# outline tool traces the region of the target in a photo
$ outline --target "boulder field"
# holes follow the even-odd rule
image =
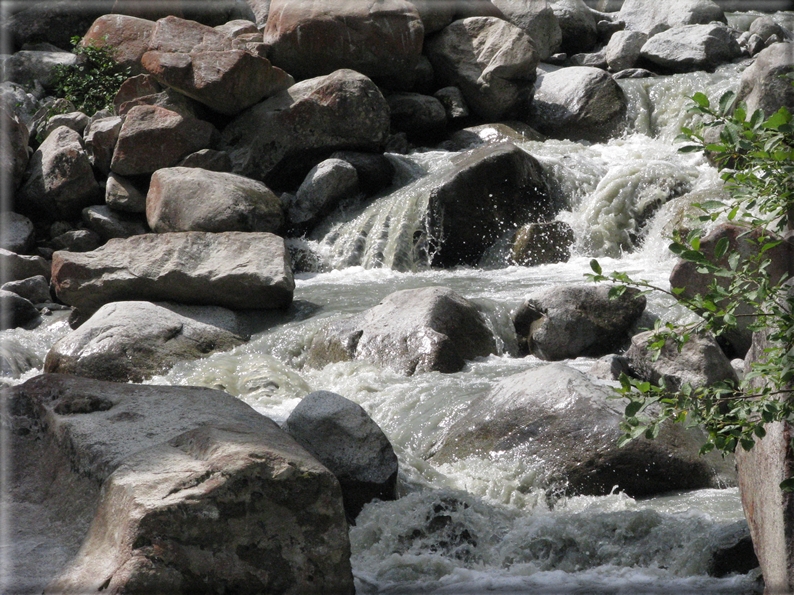
[[[71,331],[55,343],[43,360],[16,336],[0,344],[0,377],[11,386],[2,392],[3,425],[14,451],[7,488],[14,574],[19,592],[354,594],[348,527],[370,501],[398,498],[398,457],[383,431],[360,406],[331,391],[316,391],[303,398],[282,427],[222,390],[140,384],[184,362],[243,347],[252,333],[245,320],[293,307],[296,271],[316,269],[290,254],[291,244],[406,183],[397,154],[432,150],[450,153],[450,167],[431,184],[413,248],[434,268],[477,266],[499,245],[508,245],[511,265],[534,266],[567,261],[576,240],[572,226],[555,218],[562,209],[545,164],[518,144],[525,140],[604,142],[622,133],[629,110],[620,78],[713,70],[727,63],[752,60],[742,74],[739,95],[752,109],[794,108],[794,95],[781,76],[792,72],[792,32],[771,18],[759,17],[743,32],[732,29],[719,6],[710,0],[625,0],[617,12],[600,12],[580,0],[485,0],[473,3],[420,0],[251,0],[208,3],[178,0],[164,9],[155,3],[95,2],[84,12],[40,2],[18,9],[2,23],[13,53],[0,56],[0,176],[6,201],[0,238],[0,329],[33,329],[56,310],[69,310]],[[698,435],[675,426],[663,428],[660,438],[617,449],[622,406],[594,376],[613,381],[620,373],[672,385],[737,379],[733,357],[760,358],[764,337],[747,329],[722,337],[700,336],[681,351],[668,345],[657,360],[648,355],[648,335],[640,332],[646,298],[630,290],[611,300],[605,288],[568,285],[528,293],[499,330],[481,302],[429,282],[423,287],[394,291],[369,310],[318,323],[297,357],[310,370],[342,362],[358,362],[405,376],[456,373],[490,356],[528,355],[552,362],[501,380],[491,391],[472,400],[427,456],[440,465],[498,451],[508,457],[547,458],[541,480],[550,493],[602,495],[616,487],[633,496],[736,484],[731,461],[697,457]],[[82,62],[68,42],[108,49],[126,78],[101,109],[89,114],[57,93],[58,70]],[[765,574],[790,587],[775,565],[786,545],[769,526],[784,522],[759,514],[749,520]],[[712,280],[682,260],[669,281],[693,296]],[[791,234],[769,253],[775,278],[793,274]],[[763,448],[781,458],[789,428],[780,426],[752,453],[742,453],[749,470]],[[706,251],[724,237],[741,252],[753,249],[731,225],[722,225],[702,241]],[[746,472],[738,480],[789,502],[761,472]],[[604,356],[589,376],[558,360]],[[769,506],[761,495],[747,506]]]

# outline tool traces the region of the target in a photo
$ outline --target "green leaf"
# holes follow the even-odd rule
[[[714,252],[714,257],[718,260],[722,258],[725,254],[729,246],[729,239],[726,237],[721,237],[718,241],[715,247]]]
[[[590,266],[593,271],[597,274],[600,275],[602,274],[602,269],[600,265],[596,259],[592,259],[590,262]]]
[[[791,115],[785,107],[784,107],[779,110],[763,123],[762,127],[766,129],[776,129],[783,125],[788,123],[791,119]]]
[[[787,478],[779,484],[780,489],[784,492],[794,492],[794,478]]]
[[[730,110],[733,106],[736,98],[736,93],[733,91],[728,91],[722,95],[719,101],[719,108],[721,114],[726,115]],[[741,118],[742,120],[745,118]]]
[[[692,100],[699,106],[704,108],[708,108],[710,104],[708,97],[702,92],[697,92],[692,96]]]

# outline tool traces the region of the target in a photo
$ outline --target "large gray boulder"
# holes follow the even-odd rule
[[[569,55],[573,55],[592,51],[598,40],[597,22],[593,13],[583,0],[551,0],[552,9],[561,29],[562,36],[560,50]]]
[[[281,204],[277,196],[261,182],[234,174],[187,167],[174,167],[157,170],[152,177],[146,199],[146,215],[149,226],[156,233],[188,231],[223,232],[229,231],[252,232],[277,232],[282,225],[284,220]]]
[[[464,367],[467,360],[486,356],[496,352],[495,341],[481,314],[473,304],[450,289],[441,287],[424,288],[398,291],[388,296],[376,306],[354,317],[327,324],[313,339],[307,353],[307,365],[318,368],[337,361],[362,360],[408,375],[421,372],[437,371],[445,373],[457,372]]]
[[[164,52],[150,51],[143,55],[141,64],[161,84],[172,88],[222,114],[233,116],[264,99],[286,89],[294,83],[294,79],[281,69],[273,66],[267,59],[240,49],[231,49],[226,51],[182,52]]]
[[[510,142],[476,147],[453,158],[454,168],[439,178],[430,193],[428,209],[428,237],[437,243],[433,248],[432,265],[446,267],[462,264],[475,265],[491,245],[518,225],[543,219],[551,213],[552,208],[541,165],[534,157]]]
[[[6,553],[16,563],[12,583],[3,586],[13,593],[83,594],[88,592],[189,594],[200,592],[281,593],[289,595],[354,592],[348,536],[339,486],[334,476],[267,417],[262,416],[240,400],[220,391],[202,388],[120,384],[46,373],[3,393],[13,456],[4,486],[4,501],[14,526],[14,540]]]
[[[502,13],[502,18],[525,31],[533,40],[540,60],[544,61],[550,56],[558,51],[562,42],[562,32],[557,16],[547,0],[491,0],[492,4]]]
[[[708,24],[706,25],[689,25],[676,27],[653,36],[642,46],[640,54],[643,59],[652,63],[664,72],[671,73],[678,73],[702,70],[712,71],[718,66],[739,57],[742,51],[738,43],[726,26],[719,24]]]
[[[27,127],[12,110],[2,106],[0,110],[0,175],[11,191],[16,190],[22,182],[29,160],[27,149],[29,138],[29,132]]]
[[[38,221],[73,220],[79,218],[82,209],[101,201],[101,190],[94,176],[89,158],[83,147],[82,138],[78,133],[66,127],[60,127],[50,134],[31,157],[26,175],[27,179],[15,197],[15,203],[19,211]]]
[[[30,89],[34,89],[38,86],[38,90],[50,89],[54,86],[56,79],[56,72],[59,67],[73,66],[78,64],[79,57],[71,52],[63,51],[45,51],[24,50],[13,53],[2,61],[2,80],[19,84]]]
[[[425,28],[413,3],[403,0],[307,0],[298,3],[291,0],[271,0],[269,16],[264,31],[264,41],[270,47],[269,56],[273,63],[299,79],[327,75],[339,69],[350,69],[385,82],[408,80],[421,55]]]
[[[56,295],[65,303],[89,311],[95,310],[106,303],[124,300],[173,301],[186,304],[222,306],[233,309],[270,309],[287,307],[292,301],[294,282],[283,238],[267,233],[227,232],[223,233],[185,232],[181,233],[148,234],[122,239],[113,239],[98,249],[88,253],[57,252],[53,255],[52,274]]]
[[[44,275],[48,280],[50,277],[50,266],[49,262],[40,256],[26,255],[20,255],[5,249],[0,248],[0,283],[5,283],[11,281],[20,280],[39,275]]]
[[[149,44],[155,28],[155,22],[149,20],[121,14],[106,14],[96,19],[85,33],[80,45],[91,45],[97,47],[106,47],[112,51],[114,58],[121,66],[129,68],[133,76],[145,72],[140,62],[143,55],[149,48]]]
[[[770,116],[784,106],[794,112],[794,89],[786,75],[794,71],[794,42],[774,44],[760,52],[752,63],[742,74],[737,100],[746,102],[749,115],[758,109],[762,109],[766,116]]]
[[[42,275],[37,275],[32,277],[25,279],[3,283],[0,289],[15,293],[35,304],[47,303],[52,301],[50,293],[48,280]]]
[[[629,342],[631,328],[637,323],[645,308],[646,300],[637,290],[630,289],[615,299],[609,299],[609,286],[566,285],[543,290],[529,296],[513,315],[514,324],[519,341],[526,341],[528,351],[539,358],[546,360],[559,360],[583,356],[598,357],[617,351]]]
[[[126,114],[113,155],[110,168],[113,172],[123,176],[148,174],[162,168],[174,166],[190,153],[206,148],[210,145],[214,128],[210,123],[187,116],[165,108],[152,105],[138,105],[130,109]]]
[[[654,0],[625,0],[615,19],[625,22],[627,30],[640,31],[652,36],[670,28],[686,25],[707,24],[715,21],[727,23],[725,16],[719,5],[711,0],[676,0],[675,2],[661,3]]]
[[[611,37],[605,49],[605,56],[609,70],[614,73],[634,67],[640,57],[641,49],[648,39],[648,35],[639,31],[631,31],[625,30],[615,32]]]
[[[140,301],[106,303],[78,328],[56,342],[46,356],[44,370],[48,373],[70,374],[101,380],[124,382],[140,382],[154,375],[165,373],[178,362],[197,359],[216,352],[228,350],[243,343],[246,339],[240,334],[236,314],[224,308],[203,306],[181,306],[166,303],[156,304]]]
[[[602,141],[622,127],[627,108],[627,100],[620,86],[607,72],[598,68],[581,66],[565,68],[542,74],[538,77],[534,100],[529,111],[529,123],[540,132],[550,136],[581,140]]]
[[[442,86],[456,86],[460,88],[471,110],[479,116],[492,121],[513,117],[524,111],[531,101],[539,55],[531,38],[521,29],[501,19],[493,17],[471,17],[454,22],[426,43],[426,53],[434,69],[437,82]]]
[[[10,211],[3,214],[2,223],[2,228],[0,228],[0,248],[17,253],[25,253],[29,251],[33,248],[35,240],[35,230],[33,224],[29,218],[14,212]]]
[[[626,353],[633,375],[656,384],[663,379],[665,386],[674,391],[686,383],[695,388],[706,386],[722,381],[738,383],[737,375],[730,362],[713,336],[706,333],[692,334],[688,342],[680,349],[674,341],[668,340],[657,357],[650,349],[649,345],[652,341],[654,331],[646,331],[631,338],[631,346]]]
[[[245,111],[232,121],[223,131],[223,144],[232,161],[234,173],[262,181],[273,189],[291,185],[290,181],[300,181],[312,167],[335,151],[344,149],[377,150],[385,143],[389,133],[389,108],[381,93],[369,78],[350,70],[340,70],[328,75],[303,81]]]
[[[396,500],[398,461],[391,444],[381,429],[360,405],[330,391],[316,391],[305,396],[287,419],[284,428],[295,440],[335,475],[340,482],[346,513],[349,519],[354,520],[365,504],[373,500]]]
[[[288,205],[288,218],[291,225],[304,228],[318,221],[321,217],[330,213],[343,199],[354,197],[358,192],[358,174],[356,168],[346,161],[336,158],[332,158],[324,161],[312,168],[298,190],[294,199]]]
[[[732,463],[712,453],[707,457],[698,456],[703,437],[698,431],[688,431],[678,424],[665,425],[655,440],[638,439],[621,448],[616,445],[622,433],[618,426],[623,418],[624,403],[614,399],[610,388],[592,382],[585,374],[562,364],[549,364],[507,377],[496,385],[491,392],[473,400],[461,418],[450,427],[431,460],[441,463],[473,456],[488,458],[491,453],[533,461],[543,460],[539,475],[551,491],[562,490],[569,494],[602,495],[610,493],[615,487],[633,497],[648,496],[674,490],[724,487],[735,482]]]
[[[36,308],[30,301],[11,291],[0,289],[0,330],[13,329],[13,328],[24,327],[38,321],[39,317],[39,312]]]

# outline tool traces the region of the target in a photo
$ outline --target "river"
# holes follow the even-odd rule
[[[368,504],[350,531],[357,595],[406,593],[437,594],[521,593],[526,594],[757,593],[757,575],[708,576],[708,562],[724,535],[743,517],[737,489],[703,490],[638,500],[616,491],[605,497],[550,498],[536,480],[534,462],[494,455],[438,465],[427,459],[432,447],[472,399],[487,391],[501,378],[545,363],[533,357],[518,357],[510,313],[530,291],[557,284],[584,282],[591,257],[598,257],[605,270],[619,269],[664,286],[674,263],[663,239],[688,202],[721,196],[720,176],[699,154],[678,154],[676,137],[681,126],[691,124],[687,98],[700,90],[715,100],[726,90],[737,88],[742,65],[727,65],[714,72],[620,81],[629,101],[629,127],[623,135],[604,144],[515,140],[544,165],[554,196],[566,206],[558,218],[570,223],[577,236],[574,255],[567,263],[530,267],[508,266],[504,246],[495,246],[477,267],[448,270],[428,269],[425,254],[413,247],[434,178],[450,166],[450,153],[437,150],[390,156],[403,185],[364,206],[338,213],[315,237],[291,241],[296,250],[310,251],[319,262],[318,272],[296,274],[295,302],[287,315],[264,319],[250,342],[234,350],[178,366],[150,383],[206,385],[225,390],[281,423],[304,395],[313,390],[332,390],[362,405],[390,438],[400,461],[399,500]],[[361,362],[335,363],[319,371],[303,366],[305,348],[323,322],[371,307],[393,291],[432,285],[447,286],[479,304],[499,340],[500,353],[470,363],[456,374],[424,373],[408,377]],[[17,330],[8,332],[43,357],[51,344],[69,330],[60,316],[33,332]],[[648,312],[667,320],[679,320],[687,314],[662,296],[649,296]],[[566,364],[586,372],[594,360],[580,357]],[[485,139],[499,140],[497,129],[483,131]]]

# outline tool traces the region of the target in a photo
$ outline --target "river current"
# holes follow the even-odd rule
[[[672,222],[683,222],[687,204],[722,195],[720,177],[701,155],[677,153],[679,127],[692,124],[688,97],[701,90],[713,100],[738,85],[742,64],[721,67],[717,72],[620,81],[629,101],[629,126],[622,136],[601,144],[511,139],[542,162],[555,198],[565,206],[558,218],[570,223],[577,236],[574,255],[567,263],[530,267],[508,266],[505,247],[497,244],[477,267],[442,270],[427,268],[427,255],[414,249],[432,181],[450,166],[450,153],[438,150],[391,156],[402,185],[363,206],[352,206],[334,216],[316,236],[291,242],[295,250],[313,254],[319,272],[296,274],[295,302],[288,313],[263,320],[250,342],[232,351],[180,365],[150,383],[203,385],[223,389],[281,423],[304,395],[313,390],[332,390],[362,405],[390,438],[400,461],[399,500],[367,504],[350,533],[357,595],[410,593],[433,594],[520,593],[524,594],[757,593],[757,574],[710,578],[707,570],[713,551],[724,544],[743,517],[737,489],[701,490],[636,501],[618,491],[603,497],[550,498],[536,481],[536,463],[496,454],[439,465],[427,458],[434,445],[470,402],[505,377],[545,363],[533,357],[518,357],[510,313],[532,291],[556,284],[582,283],[594,256],[606,271],[618,269],[665,286],[674,261],[666,247]],[[303,366],[304,350],[323,322],[371,307],[395,290],[432,285],[447,286],[479,304],[499,340],[500,353],[470,363],[456,374],[422,373],[409,378],[359,362],[332,364],[319,371]],[[43,356],[55,340],[69,331],[64,318],[56,317],[35,331],[14,330],[8,333]],[[650,295],[648,312],[665,320],[680,320],[686,313],[661,296]],[[501,140],[499,129],[487,128],[480,133],[485,142]],[[579,358],[565,363],[586,372],[594,360]]]

